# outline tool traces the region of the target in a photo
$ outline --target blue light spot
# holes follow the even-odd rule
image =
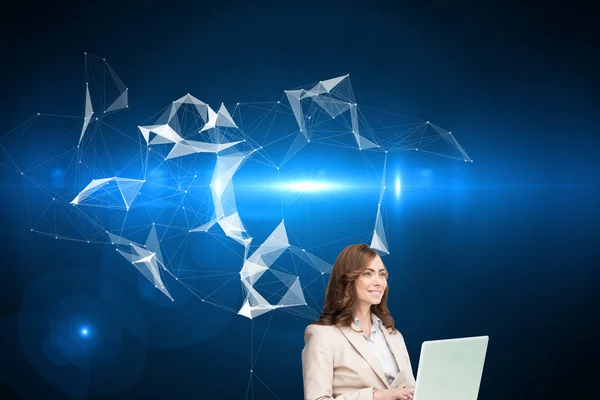
[[[340,186],[327,182],[323,182],[306,180],[304,181],[290,182],[282,185],[282,188],[290,191],[301,192],[313,192],[331,190],[335,190]]]
[[[90,329],[88,327],[84,326],[85,327],[81,327],[79,333],[81,337],[86,338],[90,335]]]

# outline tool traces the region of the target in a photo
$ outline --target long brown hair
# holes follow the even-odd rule
[[[344,248],[338,256],[331,271],[325,297],[324,307],[318,320],[312,323],[319,325],[328,325],[349,326],[354,322],[354,317],[356,296],[355,281],[366,269],[370,261],[379,256],[377,252],[372,249],[366,244],[355,244]],[[380,303],[371,307],[371,312],[381,319],[384,326],[395,332],[394,321],[387,307],[388,287],[386,287]]]

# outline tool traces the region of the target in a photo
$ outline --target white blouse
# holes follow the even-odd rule
[[[372,325],[371,327],[370,338],[363,334],[363,336],[379,360],[381,364],[384,374],[390,385],[393,382],[399,371],[395,358],[388,345],[382,331],[383,327],[382,322],[375,314],[371,313]],[[355,316],[354,322],[360,329],[360,321]]]

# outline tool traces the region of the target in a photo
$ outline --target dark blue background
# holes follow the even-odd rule
[[[283,90],[350,72],[357,102],[431,121],[454,132],[475,163],[468,164],[411,158],[402,168],[422,165],[440,168],[432,185],[403,189],[401,203],[389,207],[388,224],[391,255],[383,260],[398,271],[390,276],[390,308],[407,342],[415,371],[421,341],[435,338],[486,334],[491,336],[480,399],[592,398],[593,379],[597,377],[598,270],[600,140],[598,136],[598,29],[593,12],[582,5],[559,6],[547,3],[511,4],[440,4],[425,2],[415,5],[342,2],[249,3],[245,2],[179,4],[175,2],[29,4],[3,13],[1,103],[3,133],[38,112],[82,115],[83,52],[104,56],[130,89],[130,126],[137,126],[166,104],[189,92],[211,104],[279,100]],[[137,370],[139,383],[108,398],[245,398],[248,386],[251,339],[255,339],[254,355],[266,324],[270,326],[258,358],[252,390],[255,398],[302,398],[300,354],[305,320],[279,312],[250,322],[189,300],[178,306],[157,312],[166,323],[162,334],[184,341],[194,320],[194,335],[208,340],[173,349],[150,346],[139,349],[144,332],[115,332],[122,353],[109,367],[93,369],[89,379],[97,397],[103,393],[97,384]],[[77,296],[95,295],[99,287],[88,284],[106,262],[101,246],[90,248],[30,234],[23,199],[14,193],[12,172],[2,168],[2,318],[2,364],[6,395],[14,391],[24,398],[65,398],[33,369],[18,347],[15,315],[23,308],[27,284],[51,271],[67,272],[60,293],[76,304],[87,304]],[[140,318],[150,318],[158,307],[133,293],[125,294]],[[118,319],[113,310],[91,306],[100,320]]]

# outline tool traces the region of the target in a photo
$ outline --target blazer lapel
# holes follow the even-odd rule
[[[397,367],[398,365],[399,372],[394,381],[392,382],[391,387],[397,387],[400,385],[406,385],[405,379],[408,375],[412,376],[412,371],[407,371],[412,368],[409,363],[406,362],[407,353],[405,348],[402,344],[402,340],[398,337],[399,333],[395,333],[397,334],[391,336],[390,329],[383,327],[382,331],[383,331],[385,339],[396,361]]]
[[[382,330],[384,334],[385,339],[396,361],[399,370],[402,370],[403,364],[404,350],[400,344],[398,340],[394,340],[393,336],[392,338],[388,328],[382,327]]]
[[[337,327],[340,329],[347,339],[372,368],[387,388],[391,388],[384,374],[379,360],[365,340],[362,333],[356,331],[350,327],[346,326],[342,327]]]

